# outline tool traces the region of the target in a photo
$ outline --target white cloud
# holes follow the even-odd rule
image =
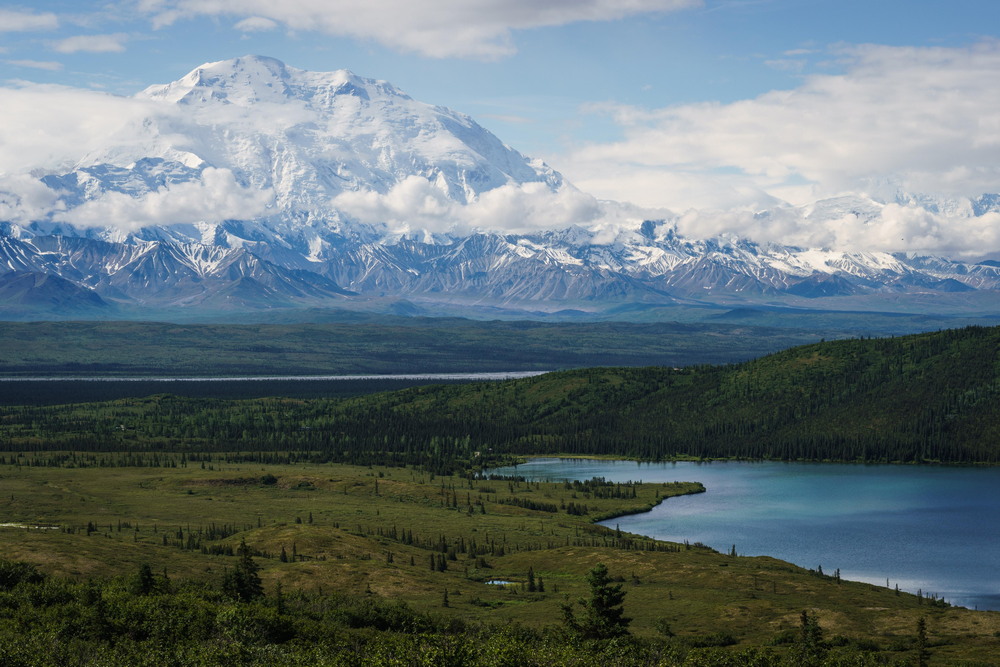
[[[697,209],[688,227],[714,231],[733,231],[764,240],[826,238],[830,245],[877,243],[881,248],[922,247],[973,247],[962,239],[971,220],[933,214],[914,207],[886,208],[878,225],[844,221],[827,229],[799,228],[805,221],[756,221],[741,214],[720,214],[720,210],[743,207],[753,209],[773,206],[777,199],[799,204],[845,192],[865,192],[891,200],[896,190],[962,199],[1000,190],[1000,88],[988,85],[1000,71],[1000,42],[990,40],[968,48],[925,48],[866,45],[838,49],[843,73],[807,76],[798,88],[773,92],[728,104],[704,103],[653,109],[605,105],[596,109],[611,114],[625,136],[621,141],[589,145],[565,157],[547,159],[579,187],[596,195],[678,210]],[[970,238],[993,238],[987,230],[976,230]]]
[[[741,183],[751,192],[780,193],[784,187],[812,184],[814,195],[832,194],[891,177],[907,187],[969,196],[996,189],[1000,181],[1000,88],[984,85],[1000,72],[1000,42],[990,41],[968,49],[930,49],[877,46],[852,47],[841,52],[847,66],[845,74],[810,76],[798,89],[770,92],[756,98],[727,104],[693,104],[654,110],[620,107],[610,109],[626,136],[623,141],[589,146],[566,158],[563,170],[575,183],[588,183],[598,196],[631,189],[616,176],[624,171],[628,179],[646,170],[665,176],[659,189],[642,188],[644,203],[679,207],[712,205],[711,200],[688,198],[671,180],[679,177],[682,187],[700,179]]]
[[[41,30],[49,30],[57,28],[59,23],[58,17],[51,12],[38,13],[4,9],[0,9],[0,32],[15,32]]]
[[[16,66],[51,71],[61,71],[64,67],[62,63],[53,61],[23,60],[4,60],[5,63]]]
[[[391,48],[432,57],[470,57],[484,59],[495,59],[513,54],[512,31],[560,25],[583,21],[608,21],[645,13],[666,12],[700,6],[703,0],[581,0],[540,3],[536,0],[343,0],[336,2],[322,0],[142,0],[137,7],[153,16],[154,27],[165,27],[181,19],[199,16],[229,16],[272,20],[294,30],[317,31],[332,35],[375,40]]]
[[[128,39],[128,35],[119,33],[115,34],[87,35],[73,36],[53,43],[52,47],[57,52],[70,54],[79,52],[102,53],[117,53],[125,51],[125,43]]]
[[[978,258],[1000,246],[1000,213],[990,213],[977,217],[971,215],[971,208],[947,213],[933,211],[916,204],[889,203],[867,216],[846,210],[834,215],[806,217],[807,208],[785,206],[769,209],[765,214],[745,209],[690,209],[674,219],[678,232],[690,238],[706,238],[721,235],[733,235],[758,241],[774,241],[794,246],[849,251],[913,252],[917,254],[955,257]]]
[[[43,219],[52,212],[63,208],[62,204],[58,199],[58,193],[48,188],[38,179],[26,174],[18,175],[0,175],[0,220],[9,221],[17,223],[29,223],[35,220]]]
[[[268,31],[277,28],[278,24],[274,21],[265,17],[254,16],[242,20],[235,24],[234,28],[243,32],[249,32]]]
[[[263,215],[274,194],[268,190],[254,190],[241,187],[229,169],[206,168],[200,181],[176,184],[158,190],[137,198],[119,192],[109,192],[97,199],[88,201],[77,207],[55,215],[53,219],[84,227],[115,227],[129,231],[152,225],[189,224],[199,222],[219,222],[229,219],[249,219]]]
[[[87,90],[48,85],[26,85],[20,88],[0,88],[0,218],[21,222],[51,218],[85,227],[108,226],[131,230],[147,225],[165,225],[203,221],[214,222],[232,218],[247,219],[263,215],[274,197],[270,189],[249,189],[241,187],[230,170],[206,168],[198,181],[174,184],[138,198],[112,191],[69,210],[58,198],[60,193],[46,187],[38,180],[43,175],[65,173],[92,161],[87,155],[100,155],[99,161],[116,160],[125,164],[159,148],[159,144],[149,142],[158,136],[169,145],[171,136],[148,133],[158,122],[170,127],[177,112],[172,106],[138,98],[126,98]]]
[[[541,229],[561,228],[576,224],[586,224],[598,222],[602,217],[603,211],[598,201],[591,196],[570,186],[564,186],[554,193],[542,183],[527,183],[522,185],[506,185],[484,193],[463,212],[471,227],[481,229],[507,231],[524,233]]]
[[[435,184],[422,177],[409,176],[384,194],[371,191],[344,192],[331,202],[331,206],[364,223],[385,224],[393,234],[494,232],[525,233],[583,225],[592,231],[591,243],[613,243],[623,230],[634,229],[641,220],[670,217],[667,211],[643,209],[626,204],[600,201],[569,186],[554,193],[541,183],[510,184],[487,192],[466,206],[448,199]],[[792,245],[863,251],[904,251],[958,257],[980,257],[984,248],[1000,247],[1000,214],[992,213],[976,218],[956,218],[912,206],[889,204],[871,220],[850,213],[823,219],[820,225],[803,224],[803,210],[791,207],[777,208],[764,217],[747,210],[690,210],[672,220],[680,233],[693,239],[730,234],[758,240],[777,239]],[[253,218],[265,215],[273,199],[273,192],[240,187],[228,169],[206,169],[201,181],[173,185],[137,198],[113,191],[67,211],[55,193],[29,177],[0,179],[0,218],[23,223],[47,217],[82,227],[113,227],[127,232],[151,225],[163,226]]]
[[[481,194],[477,200],[465,205],[450,200],[435,184],[423,177],[409,176],[385,194],[369,191],[346,192],[339,195],[330,203],[333,207],[364,223],[385,224],[396,233],[408,233],[421,231],[463,233],[473,230],[526,233],[551,228],[558,228],[604,221],[609,214],[604,205],[590,196],[568,185],[553,193],[544,183],[508,184]]]
[[[138,126],[160,106],[148,101],[118,97],[104,93],[53,85],[28,84],[18,88],[0,88],[0,173],[24,173],[34,170],[45,172],[70,169],[85,155],[120,140],[129,127]]]

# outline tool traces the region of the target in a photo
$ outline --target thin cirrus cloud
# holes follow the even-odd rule
[[[125,51],[125,43],[128,39],[128,35],[121,33],[115,34],[80,35],[67,38],[53,43],[52,48],[59,53],[70,54],[81,52],[96,53],[119,53]]]
[[[4,60],[5,64],[21,67],[49,71],[60,71],[65,67],[62,63],[54,61],[42,61],[26,59],[20,59],[18,60]]]
[[[539,2],[535,0],[347,0],[336,2],[324,0],[165,0],[141,0],[137,7],[152,17],[154,27],[163,28],[180,20],[200,16],[247,17],[235,25],[241,30],[262,29],[264,19],[294,30],[316,31],[331,35],[374,40],[390,48],[436,58],[454,57],[493,60],[508,56],[516,52],[511,31],[564,25],[584,21],[609,21],[642,14],[670,12],[702,6],[703,0],[562,0],[555,2]]]

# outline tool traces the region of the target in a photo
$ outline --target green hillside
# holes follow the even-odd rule
[[[999,329],[974,327],[898,338],[836,341],[803,346],[742,364],[680,368],[605,368],[560,372],[522,380],[417,388],[350,399],[213,401],[161,396],[73,406],[5,408],[0,426],[0,446],[7,450],[176,451],[310,452],[317,459],[361,463],[417,464],[443,468],[494,460],[501,454],[553,453],[626,456],[647,459],[679,457],[738,457],[798,460],[1000,462]]]
[[[433,435],[471,438],[477,447],[515,453],[560,453],[621,455],[649,459],[684,456],[865,461],[899,461],[998,462],[1000,456],[1000,328],[969,328],[893,339],[835,341],[800,347],[739,365],[685,368],[595,369],[552,374],[503,384],[418,389],[351,400],[338,410],[352,424],[367,418],[392,426],[400,436],[429,438]]]

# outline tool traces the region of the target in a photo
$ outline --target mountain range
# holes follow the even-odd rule
[[[680,236],[675,219],[638,220],[633,224],[598,223],[589,217],[545,227],[546,212],[599,205],[543,162],[523,156],[464,114],[419,102],[389,84],[344,71],[307,72],[266,57],[250,56],[202,65],[175,82],[146,88],[132,100],[144,110],[141,120],[125,124],[103,148],[31,173],[56,202],[45,214],[0,223],[0,316],[112,317],[165,311],[226,312],[282,308],[350,308],[402,313],[537,316],[574,311],[582,316],[644,308],[788,307],[801,309],[946,311],[1000,314],[1000,262],[972,263],[911,254],[802,248],[732,237],[693,239]],[[913,204],[971,217],[1000,213],[1000,195],[988,194],[969,202],[939,201],[899,194],[893,202],[856,195],[821,201],[800,209],[762,210],[755,215],[794,215],[822,221],[848,215],[872,223],[886,205]],[[0,192],[0,197],[17,200],[18,192]]]

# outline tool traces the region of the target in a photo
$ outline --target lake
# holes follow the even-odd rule
[[[538,480],[588,479],[597,476],[613,481],[700,481],[707,493],[667,499],[651,512],[614,519],[604,525],[664,540],[701,542],[727,554],[735,543],[739,555],[768,555],[831,575],[839,567],[842,578],[898,587],[904,591],[937,595],[954,605],[1000,611],[1000,468],[787,463],[775,462],[648,463],[571,459],[535,459],[519,466],[491,471],[500,474],[515,474]]]

